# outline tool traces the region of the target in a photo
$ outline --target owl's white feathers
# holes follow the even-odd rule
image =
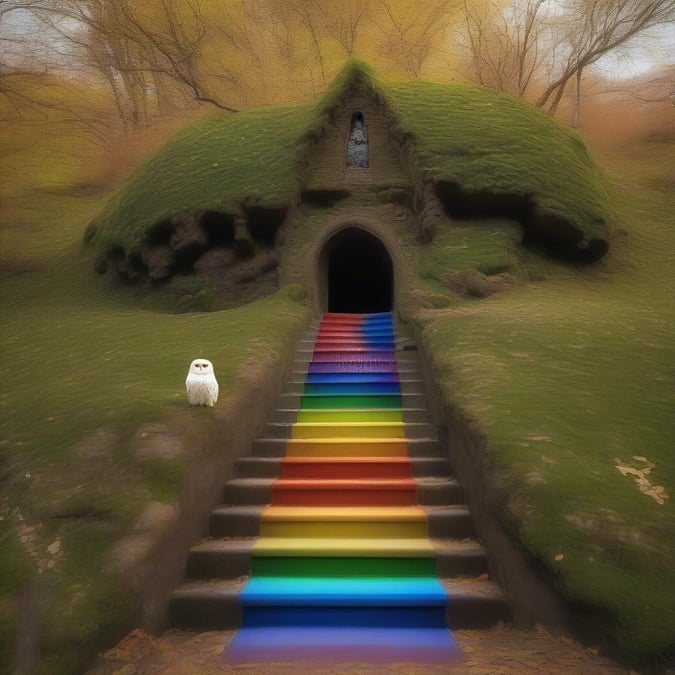
[[[187,395],[189,403],[194,406],[204,406],[213,407],[218,398],[219,388],[215,375],[213,366],[211,362],[202,358],[193,360],[190,366],[187,377],[186,382]]]

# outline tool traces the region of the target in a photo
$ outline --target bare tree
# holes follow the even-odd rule
[[[425,62],[435,47],[437,38],[445,33],[448,26],[448,19],[456,4],[445,0],[429,0],[415,3],[403,2],[396,3],[391,0],[380,0],[380,7],[383,13],[383,20],[373,19],[383,37],[383,52],[403,69],[406,74],[413,77],[420,77]]]
[[[330,1],[318,2],[318,9],[322,14],[330,35],[344,50],[348,57],[354,56],[360,28],[364,19],[368,5],[368,0],[349,0],[345,2],[337,3]]]
[[[569,82],[576,84],[574,120],[578,123],[583,73],[606,54],[642,35],[649,29],[675,19],[675,0],[559,0],[553,5],[550,0],[512,0],[506,5],[498,0],[489,0],[485,6],[464,0],[464,29],[463,44],[469,53],[474,78],[482,84],[523,97],[533,96],[537,106],[555,114]],[[536,81],[540,86],[535,96],[532,92]]]
[[[541,9],[546,0],[514,0],[507,5],[497,0],[489,0],[484,3],[477,3],[471,0],[463,0],[466,43],[463,44],[468,48],[474,75],[481,84],[500,90],[514,93],[521,97],[526,95],[540,58],[540,42],[542,22]]]
[[[551,81],[537,99],[537,105],[548,109],[551,113],[555,113],[570,80],[576,78],[579,89],[584,69],[597,62],[600,57],[621,46],[655,26],[675,20],[675,0],[566,0],[564,5],[568,19],[561,23],[559,30],[559,41],[563,46],[564,57],[560,62],[560,68]]]

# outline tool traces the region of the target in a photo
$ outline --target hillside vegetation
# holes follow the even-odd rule
[[[216,211],[235,217],[253,206],[265,208],[288,208],[299,198],[304,154],[337,103],[351,87],[364,87],[384,102],[398,123],[395,132],[401,142],[412,144],[410,173],[420,172],[425,182],[433,183],[450,210],[457,204],[465,211],[480,216],[494,212],[524,220],[526,234],[566,248],[562,254],[596,260],[607,251],[613,218],[604,187],[580,137],[529,104],[467,84],[436,84],[421,82],[391,83],[382,80],[360,61],[348,64],[325,93],[312,103],[290,107],[249,109],[236,114],[211,117],[184,129],[137,170],[89,227],[87,237],[101,256],[138,258],[141,247],[170,217],[186,212]]]
[[[675,383],[675,275],[672,268],[675,252],[672,230],[675,202],[672,184],[675,149],[671,143],[640,143],[616,151],[604,158],[616,208],[621,214],[622,232],[609,255],[591,269],[560,265],[529,255],[519,258],[534,282],[515,291],[468,303],[450,310],[423,311],[414,317],[434,358],[435,374],[448,403],[477,421],[489,444],[492,469],[502,488],[492,496],[493,508],[516,539],[549,570],[559,590],[633,660],[667,662],[674,654],[675,596],[675,458],[673,454]],[[474,264],[495,257],[494,241],[469,230],[463,236]],[[447,246],[444,266],[464,267],[468,253],[461,246]],[[505,236],[504,257],[513,256],[512,242]],[[435,251],[425,265],[430,266],[440,252]]]

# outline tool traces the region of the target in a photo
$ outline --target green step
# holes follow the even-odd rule
[[[370,410],[340,409],[336,410],[332,409],[324,409],[312,410],[304,409],[297,412],[297,422],[302,423],[313,423],[322,422],[326,423],[347,422],[404,422],[403,412],[401,410],[391,409],[384,410],[376,409]]]
[[[305,409],[334,409],[357,408],[403,408],[402,399],[400,394],[343,395],[317,395],[305,394],[301,396],[301,406]]]
[[[436,575],[436,558],[394,557],[387,559],[380,557],[321,557],[291,556],[259,556],[253,555],[251,560],[252,574],[261,576],[320,577],[333,577],[432,576]]]

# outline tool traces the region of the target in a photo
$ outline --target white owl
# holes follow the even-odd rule
[[[212,363],[205,359],[195,359],[191,364],[188,373],[186,381],[187,396],[190,404],[194,406],[204,406],[213,407],[217,400],[219,391],[218,383],[215,377],[214,369]]]

